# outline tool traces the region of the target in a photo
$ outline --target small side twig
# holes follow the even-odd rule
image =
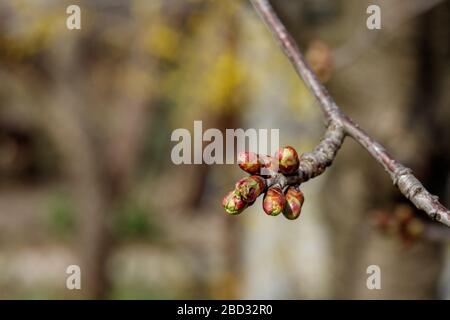
[[[250,0],[252,4],[277,41],[282,50],[289,59],[297,72],[318,101],[324,115],[327,130],[324,138],[314,151],[303,155],[300,167],[296,175],[287,178],[278,175],[268,180],[268,185],[278,184],[282,185],[291,184],[297,184],[319,175],[331,164],[344,140],[345,136],[349,136],[355,140],[371,154],[375,160],[381,164],[399,190],[419,209],[425,212],[429,217],[450,227],[450,211],[439,202],[437,196],[430,194],[416,177],[412,174],[412,170],[404,166],[392,157],[381,144],[377,142],[366,133],[352,120],[344,114],[307,64],[305,59],[293,39],[277,16],[273,9],[267,0]]]

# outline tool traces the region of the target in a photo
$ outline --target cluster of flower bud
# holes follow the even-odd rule
[[[287,146],[278,150],[273,157],[265,155],[260,155],[250,152],[241,152],[238,157],[239,168],[251,175],[239,180],[236,184],[234,190],[229,192],[223,199],[222,204],[226,211],[230,214],[235,215],[240,213],[255,202],[260,195],[264,193],[263,208],[267,215],[276,216],[282,213],[287,219],[292,220],[297,219],[300,215],[302,206],[304,202],[304,196],[298,185],[285,187],[283,192],[281,187],[276,184],[268,187],[266,183],[266,178],[273,176],[279,172],[287,176],[296,174],[298,170],[300,162],[298,154],[294,148]]]

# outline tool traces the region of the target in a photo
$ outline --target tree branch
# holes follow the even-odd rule
[[[320,83],[314,73],[307,64],[297,45],[280,20],[267,0],[250,0],[250,1],[277,41],[282,50],[289,59],[297,72],[318,101],[324,115],[327,130],[324,138],[313,152],[302,155],[301,164],[297,174],[291,177],[284,177],[279,174],[268,180],[268,185],[279,184],[283,186],[290,184],[297,184],[319,175],[331,164],[346,136],[350,136],[369,152],[383,167],[390,176],[393,182],[405,196],[419,209],[425,212],[429,217],[450,227],[450,211],[438,201],[438,197],[430,194],[416,177],[412,174],[412,170],[404,166],[387,153],[384,147],[373,139],[358,126],[355,122],[345,115],[329,94],[325,87]]]

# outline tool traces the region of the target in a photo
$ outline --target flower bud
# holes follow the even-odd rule
[[[323,42],[319,40],[315,40],[309,44],[305,55],[308,62],[320,81],[323,83],[327,82],[331,77],[333,70],[333,54],[329,46],[328,46]]]
[[[238,153],[238,163],[240,168],[244,171],[248,173],[253,175],[255,174],[259,174],[261,169],[262,165],[258,158],[258,155],[252,152],[243,152],[245,151]]]
[[[292,187],[289,187],[286,193],[286,204],[283,210],[283,214],[286,218],[290,220],[294,220],[298,218],[300,216],[303,203],[304,203],[304,197],[303,193],[300,189],[290,186]]]
[[[287,146],[288,147],[280,148],[276,153],[276,158],[278,161],[279,167],[279,171],[284,174],[292,174],[298,169],[299,165],[299,159],[298,155],[296,151],[293,147]]]
[[[267,176],[271,176],[275,175],[278,171],[277,162],[273,157],[266,155],[260,155],[259,158],[261,165],[260,174],[263,175]]]
[[[236,183],[235,190],[236,194],[243,200],[248,203],[254,202],[259,195],[264,191],[266,184],[265,179],[259,176],[250,176],[245,178],[241,179]]]
[[[423,222],[418,218],[413,218],[405,227],[405,233],[410,237],[413,239],[416,239],[422,235],[424,231],[425,227]]]
[[[247,203],[243,201],[240,197],[238,197],[234,191],[230,191],[224,198],[223,197],[222,204],[226,212],[230,213],[228,214],[236,215],[240,213],[247,207]]]
[[[276,186],[272,186],[274,187],[270,187],[265,195],[263,202],[263,208],[266,213],[266,214],[270,215],[275,216],[281,213],[285,205],[286,201],[286,200],[280,187]]]

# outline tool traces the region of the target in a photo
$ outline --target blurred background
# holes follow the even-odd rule
[[[403,198],[379,165],[359,146],[348,138],[332,167],[325,174],[303,185],[306,200],[300,219],[293,221],[265,216],[260,201],[239,216],[228,216],[220,205],[222,197],[244,173],[235,165],[173,165],[169,156],[175,143],[170,141],[171,132],[179,127],[193,131],[193,120],[203,120],[203,128],[280,128],[280,145],[292,145],[300,152],[310,151],[319,142],[324,130],[320,109],[247,1],[117,0],[3,0],[0,5],[0,299],[58,298],[155,299],[181,298],[268,299],[416,299],[450,299],[450,231],[426,219]],[[427,188],[450,206],[450,2],[441,0],[297,0],[271,1],[310,63],[340,106],[403,163],[412,168]],[[66,290],[67,266],[74,264],[81,266],[82,290]],[[66,8],[73,3],[81,6],[81,30],[66,29]],[[366,29],[367,8],[372,3],[381,7],[381,31]],[[373,264],[381,267],[381,290],[367,290],[367,267]]]

